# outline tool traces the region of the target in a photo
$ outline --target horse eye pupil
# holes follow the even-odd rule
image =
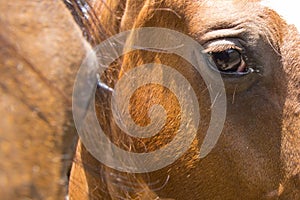
[[[232,49],[228,49],[220,52],[211,52],[210,54],[212,59],[216,65],[219,71],[228,72],[236,72],[241,64],[242,59],[241,55],[238,50]]]

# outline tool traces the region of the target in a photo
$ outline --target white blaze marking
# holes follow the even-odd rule
[[[272,9],[278,13],[288,24],[292,24],[296,26],[298,30],[298,33],[300,30],[300,19],[299,21],[300,15],[300,9],[298,5],[297,1],[289,0],[281,1],[283,0],[262,0],[261,3],[262,5]]]

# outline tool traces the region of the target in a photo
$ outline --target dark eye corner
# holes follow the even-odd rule
[[[239,77],[244,76],[253,73],[258,72],[258,70],[254,69],[249,66],[248,65],[248,59],[246,53],[244,49],[241,45],[238,45],[233,42],[226,40],[218,40],[216,41],[210,42],[206,47],[204,51],[208,56],[208,63],[212,70],[219,72],[222,76]]]

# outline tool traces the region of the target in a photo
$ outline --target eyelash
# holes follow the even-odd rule
[[[243,54],[244,50],[241,48],[233,44],[219,44],[221,45],[216,45],[208,46],[204,51],[204,53],[219,52],[225,51],[229,49],[237,50],[238,51],[242,54]]]

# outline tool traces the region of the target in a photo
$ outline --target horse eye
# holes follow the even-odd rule
[[[217,68],[218,71],[225,73],[242,73],[247,71],[247,69],[246,64],[243,58],[243,57],[239,51],[235,49],[225,49],[227,50],[216,52],[209,52],[210,58],[214,63]]]

